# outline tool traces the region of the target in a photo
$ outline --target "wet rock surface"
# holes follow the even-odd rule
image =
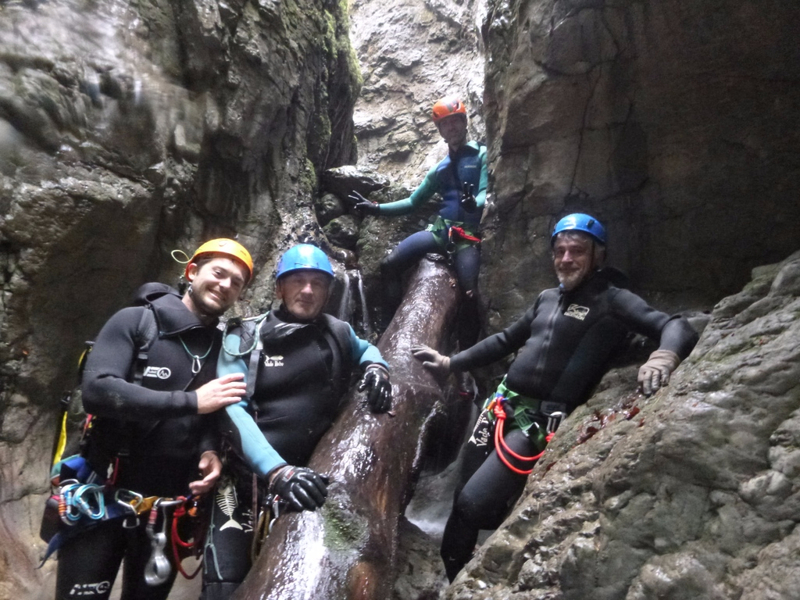
[[[426,172],[446,155],[447,150],[430,118],[433,102],[447,94],[460,95],[469,108],[470,132],[475,139],[484,140],[483,99],[483,53],[479,30],[486,3],[482,0],[459,2],[446,0],[358,0],[351,5],[351,36],[361,64],[363,86],[354,114],[355,132],[358,143],[358,165],[375,169],[391,179],[397,185],[413,188],[421,182]]]
[[[256,263],[256,281],[248,296],[256,307],[269,302],[274,261],[279,251],[298,239],[325,239],[314,217],[313,200],[319,172],[354,160],[351,112],[359,85],[344,6],[322,2],[127,2],[120,0],[95,3],[68,0],[64,2],[0,2],[0,249],[2,314],[0,337],[0,530],[5,541],[0,552],[0,598],[49,598],[52,562],[42,571],[33,570],[44,548],[37,535],[59,396],[74,384],[76,363],[85,339],[91,339],[111,313],[125,305],[131,292],[147,279],[175,283],[183,268],[169,259],[174,247],[190,251],[203,239],[235,235],[252,250]]]
[[[571,212],[589,212],[608,224],[610,261],[630,275],[634,289],[663,305],[705,307],[743,288],[753,267],[782,260],[800,246],[797,197],[800,190],[800,162],[796,152],[795,119],[800,62],[793,32],[800,26],[800,13],[792,3],[774,3],[768,10],[747,0],[730,1],[722,11],[716,2],[645,1],[589,2],[574,0],[491,0],[483,29],[487,59],[484,115],[494,167],[496,207],[486,223],[481,287],[488,296],[489,315],[496,329],[523,311],[523,304],[553,283],[549,262],[549,234],[558,217]]]
[[[796,525],[799,519],[797,441],[800,437],[800,348],[800,287],[797,276],[800,252],[777,265],[756,269],[748,287],[718,303],[696,349],[671,379],[670,386],[647,399],[634,392],[636,367],[614,371],[608,375],[597,394],[564,423],[528,481],[524,494],[505,523],[485,543],[445,595],[447,599],[510,598],[540,599],[575,598],[644,600],[654,598],[795,598],[797,580],[790,564],[797,547]]]

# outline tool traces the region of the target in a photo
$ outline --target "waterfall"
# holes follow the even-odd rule
[[[356,270],[357,283],[358,289],[361,312],[361,322],[360,322],[363,333],[366,337],[369,337],[371,333],[368,308],[367,303],[366,296],[360,271]]]
[[[352,300],[352,293],[349,274],[346,270],[344,274],[342,295],[340,301],[336,317],[341,321],[349,322],[352,312],[351,306]]]

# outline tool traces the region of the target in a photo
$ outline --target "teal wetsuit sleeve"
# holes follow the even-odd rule
[[[438,190],[438,186],[436,174],[436,167],[433,167],[428,173],[420,186],[412,193],[410,197],[397,201],[379,205],[381,215],[392,216],[399,216],[412,212],[433,196]]]
[[[481,145],[479,154],[481,165],[480,181],[479,184],[478,192],[475,196],[477,207],[482,209],[485,204],[488,185],[488,159],[486,146]]]
[[[367,341],[357,337],[351,327],[349,327],[351,351],[354,359],[360,365],[365,365],[375,363],[381,364],[388,369],[389,367],[388,363],[384,360],[377,347]]]
[[[237,449],[248,465],[258,476],[265,477],[276,468],[287,463],[269,443],[247,410],[248,400],[244,399],[237,403],[226,407],[225,412],[238,435],[234,435],[234,444],[238,443],[241,447]],[[235,334],[228,334],[224,340],[223,349],[220,353],[217,364],[217,373],[218,377],[234,373],[244,373],[245,382],[248,375],[245,357],[235,356],[227,352],[226,348],[234,348],[238,350],[240,343],[240,336]]]

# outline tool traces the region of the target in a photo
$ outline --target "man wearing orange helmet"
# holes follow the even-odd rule
[[[476,296],[480,257],[478,231],[483,210],[488,182],[486,147],[476,142],[468,142],[466,106],[457,97],[445,97],[435,103],[432,110],[432,118],[449,149],[448,156],[429,172],[421,185],[406,199],[383,204],[369,201],[356,192],[350,196],[358,209],[368,214],[394,216],[407,214],[415,210],[436,193],[441,196],[438,218],[427,230],[413,234],[401,242],[381,264],[382,281],[384,292],[384,325],[388,322],[402,298],[401,274],[428,253],[439,253],[451,257],[464,295],[462,314],[459,320],[461,344],[466,347],[476,342],[479,331]]]
[[[217,358],[221,345],[221,332],[217,327],[219,318],[237,299],[252,275],[253,261],[245,248],[231,239],[215,239],[200,246],[184,270],[190,287],[183,297],[163,284],[145,284],[137,306],[126,307],[112,316],[99,333],[85,367],[82,385],[82,398],[86,411],[95,416],[82,454],[100,482],[114,482],[96,497],[91,517],[96,520],[86,527],[72,526],[59,552],[56,599],[90,595],[99,600],[108,598],[121,562],[125,561],[122,597],[155,600],[168,597],[176,572],[164,553],[171,513],[154,505],[155,519],[148,528],[148,511],[138,516],[119,509],[118,496],[172,498],[211,492],[222,470],[216,450],[216,424],[206,415],[238,402],[247,390],[240,373],[216,377]],[[159,550],[154,530],[165,536]],[[106,481],[105,476],[113,467],[113,475]]]

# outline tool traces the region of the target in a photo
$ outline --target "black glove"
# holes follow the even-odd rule
[[[380,214],[379,204],[368,200],[355,190],[347,198],[352,201],[354,207],[358,210],[366,214],[372,215],[376,215]]]
[[[372,412],[379,413],[386,412],[391,409],[392,399],[392,390],[389,373],[387,369],[381,365],[374,363],[368,366],[360,383],[358,389],[359,392],[367,391],[367,402]]]
[[[461,199],[461,205],[464,210],[468,212],[474,212],[477,208],[477,203],[475,198],[473,194],[473,185],[466,182],[464,182],[463,186],[463,191]]]
[[[309,468],[286,465],[279,468],[276,473],[270,480],[268,488],[269,493],[279,496],[282,500],[286,501],[291,509],[298,511],[308,510],[313,511],[322,506],[328,494],[327,487],[329,480],[327,476],[318,474]]]

